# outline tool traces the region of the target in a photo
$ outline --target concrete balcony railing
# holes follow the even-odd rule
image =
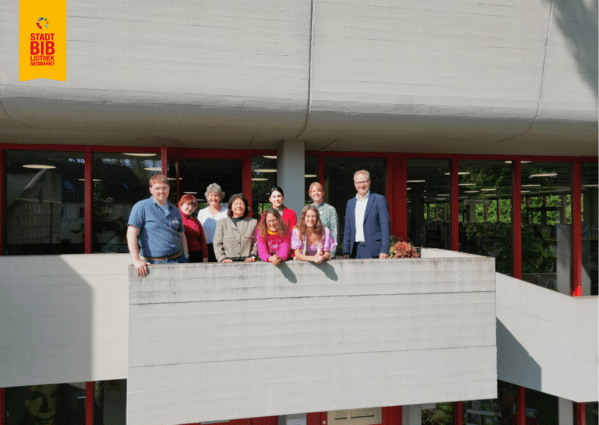
[[[573,298],[495,273],[492,259],[426,248],[421,259],[399,260],[334,260],[320,266],[292,261],[278,267],[266,264],[211,264],[154,266],[145,280],[132,275],[130,255],[120,254],[0,257],[0,388],[41,384],[128,379],[128,424],[183,423],[369,407],[421,404],[495,397],[497,379],[579,402],[597,400],[597,297]]]
[[[422,259],[396,260],[334,260],[320,266],[291,261],[278,268],[267,263],[154,266],[145,280],[132,275],[130,255],[0,256],[0,388],[39,384],[128,379],[128,424],[183,423],[381,406],[410,405],[495,397],[497,379],[578,402],[597,400],[597,297],[573,298],[495,273],[493,259],[425,248]]]
[[[224,265],[220,264],[154,267],[147,278],[138,278],[133,268],[129,268],[129,358],[127,424],[188,423],[311,412],[477,399],[495,397],[497,374],[495,312],[495,275],[493,259],[474,256],[438,258],[452,254],[444,251],[424,250],[422,259],[331,261],[320,266],[292,261],[277,267],[265,263]]]

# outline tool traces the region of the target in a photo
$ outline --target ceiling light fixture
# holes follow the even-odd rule
[[[152,157],[157,155],[157,153],[125,153],[122,155],[141,157]]]
[[[162,168],[160,167],[147,167],[143,169],[146,169],[144,170],[151,171],[162,171]]]
[[[265,155],[262,157],[269,159],[277,159],[277,156],[269,156]]]
[[[102,180],[100,179],[93,179],[92,181],[96,182],[100,182]],[[78,181],[80,181],[84,182],[86,180],[84,179],[78,179]]]
[[[459,170],[458,175],[468,175],[472,173],[465,171],[464,171],[460,171]],[[445,175],[449,175],[452,173],[448,172],[446,173],[443,174]]]
[[[189,194],[194,195],[198,193],[199,192],[195,192],[190,191],[186,192],[182,192],[185,194]]]
[[[277,171],[277,169],[257,169],[252,171],[262,173],[276,173]]]
[[[494,188],[485,188],[481,189],[481,191],[495,191],[498,189]]]
[[[315,178],[318,176],[315,174],[307,174],[306,173],[305,178]]]
[[[38,164],[27,164],[23,165],[24,168],[37,169],[55,169],[56,167],[57,166]]]
[[[521,185],[521,187],[539,187],[542,185],[538,184],[528,184],[524,185]]]
[[[407,183],[421,183],[426,182],[426,180],[407,180]]]
[[[558,175],[558,173],[554,172],[552,173],[547,173],[531,174],[530,177],[554,177]]]
[[[476,184],[474,183],[460,183],[462,184],[458,184],[458,186],[476,186]]]
[[[252,181],[268,181],[268,179],[266,178],[252,178]]]

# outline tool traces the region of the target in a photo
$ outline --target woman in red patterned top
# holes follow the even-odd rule
[[[257,227],[257,241],[259,256],[262,261],[271,263],[277,265],[289,258],[290,244],[290,234],[289,229],[278,211],[273,208],[266,210],[261,221]]]
[[[198,219],[191,216],[198,206],[197,199],[192,195],[186,194],[179,200],[179,209],[182,216],[185,234],[187,239],[189,254],[189,263],[208,262],[208,253],[206,240],[203,228]]]

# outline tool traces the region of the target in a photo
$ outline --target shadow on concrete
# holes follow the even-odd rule
[[[293,272],[286,263],[282,262],[277,268],[287,280],[291,283],[297,283],[297,279],[294,273]]]
[[[319,265],[312,263],[314,266],[323,271],[326,276],[330,279],[334,281],[338,281],[338,276],[336,273],[335,269],[332,265],[327,262],[325,262]]]
[[[598,40],[597,36],[598,26],[597,22],[598,18],[598,5],[596,1],[585,2],[584,0],[544,0],[547,1],[552,1],[554,7],[553,12],[555,21],[569,42],[578,65],[579,70],[587,84],[591,87],[596,95],[598,94],[598,83],[597,79],[598,71]]]
[[[528,352],[520,343],[498,317],[497,320],[496,340],[497,344],[497,367],[498,379],[503,381],[533,389],[540,391],[542,382],[542,370],[538,363],[530,356]]]

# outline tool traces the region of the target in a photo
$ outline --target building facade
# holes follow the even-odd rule
[[[172,203],[186,192],[202,198],[207,184],[218,182],[228,196],[242,192],[256,217],[268,206],[267,189],[278,183],[285,191],[285,204],[298,212],[309,200],[305,191],[314,180],[322,183],[343,224],[346,200],[355,195],[352,180],[355,170],[370,170],[373,190],[388,197],[392,234],[417,246],[495,258],[497,338],[497,396],[474,399],[438,398],[411,404],[336,405],[328,410],[382,407],[376,423],[479,424],[542,424],[597,423],[597,392],[583,372],[597,369],[597,231],[598,227],[597,124],[597,1],[502,0],[473,3],[443,0],[243,1],[151,2],[68,3],[67,81],[18,81],[18,2],[6,3],[0,20],[0,255],[4,309],[0,356],[0,423],[117,424],[125,421],[129,343],[126,318],[117,312],[127,298],[126,223],[132,204],[148,196],[148,178],[161,171],[170,178]],[[297,419],[311,425],[333,419],[318,408],[250,419],[228,416],[208,419],[270,424]],[[72,340],[82,349],[66,356],[58,347],[69,347]],[[558,328],[542,326],[559,313]],[[569,340],[551,338],[555,333],[579,335]],[[61,277],[81,288],[60,287]],[[100,278],[93,282],[86,267],[92,267]],[[516,287],[521,301],[509,297]],[[95,352],[95,346],[113,348]]]

